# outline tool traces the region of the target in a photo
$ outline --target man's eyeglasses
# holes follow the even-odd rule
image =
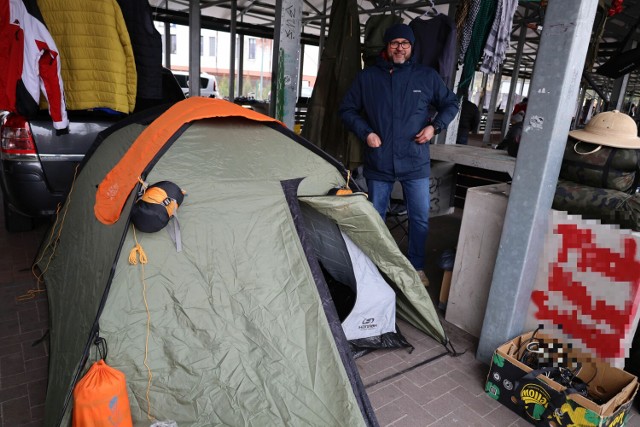
[[[411,45],[411,43],[407,41],[406,42],[402,42],[393,41],[389,42],[389,44],[390,47],[395,49],[396,48],[401,47],[404,49],[408,49]]]

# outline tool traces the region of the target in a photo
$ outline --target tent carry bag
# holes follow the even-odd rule
[[[73,392],[74,405],[72,423],[73,427],[101,427],[105,426],[120,427],[132,427],[132,420],[126,386],[126,381],[124,373],[109,366],[102,359],[92,365],[85,375],[77,384]]]

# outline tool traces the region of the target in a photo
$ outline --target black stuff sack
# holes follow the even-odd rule
[[[176,215],[177,208],[181,205],[184,199],[184,191],[174,183],[169,181],[160,181],[148,187],[134,204],[131,214],[131,220],[137,230],[149,233],[156,232],[164,228],[172,217]]]

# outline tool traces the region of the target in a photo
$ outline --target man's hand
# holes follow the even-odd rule
[[[435,131],[434,127],[431,125],[429,125],[424,128],[416,135],[414,139],[418,144],[422,144],[426,143],[432,139],[434,135]]]
[[[380,138],[376,133],[372,132],[367,135],[366,142],[369,147],[373,148],[377,148],[381,146],[382,142]]]

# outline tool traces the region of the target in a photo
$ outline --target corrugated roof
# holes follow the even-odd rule
[[[619,55],[632,47],[632,43],[637,42],[640,37],[638,26],[640,19],[640,0],[622,0],[622,11],[612,16],[606,15],[614,0],[600,0],[600,9],[594,25],[594,34],[592,48],[597,48],[597,54],[587,59],[592,79],[605,93],[610,91],[614,80],[597,74],[598,68],[613,56]],[[511,35],[511,43],[504,66],[504,75],[510,75],[516,60],[516,49],[522,28],[526,30],[525,42],[521,58],[520,77],[529,77],[533,69],[541,33],[544,23],[546,0],[521,0],[517,10]],[[272,38],[275,21],[276,1],[236,0],[236,31],[241,34]],[[359,0],[361,31],[369,17],[374,14],[393,13],[402,17],[406,23],[432,9],[431,1],[399,0]],[[329,28],[331,4],[333,0],[302,0],[303,42],[317,44],[322,28]],[[220,30],[229,31],[232,8],[232,0],[206,0],[200,2],[202,27]],[[156,19],[188,25],[189,0],[150,0]],[[640,72],[636,69],[630,74],[627,93],[640,97]],[[436,0],[434,4],[438,11],[454,16],[457,1]],[[601,36],[596,36],[600,19],[605,21]]]

